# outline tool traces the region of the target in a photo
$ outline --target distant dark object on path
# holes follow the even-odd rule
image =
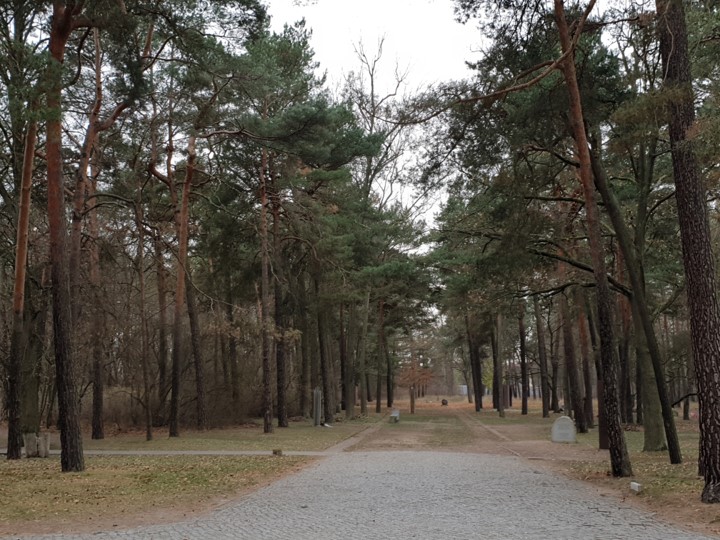
[[[448,404],[448,400],[446,399],[442,399],[441,404],[443,406],[447,406]]]

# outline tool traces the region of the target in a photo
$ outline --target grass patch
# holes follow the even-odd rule
[[[382,427],[386,430],[396,430],[400,432],[420,432],[419,436],[423,446],[429,446],[435,448],[446,448],[466,444],[473,439],[463,422],[456,416],[449,416],[437,414],[421,414],[427,412],[423,411],[419,414],[402,413],[400,423],[388,423]]]
[[[280,448],[286,451],[322,451],[354,435],[367,427],[369,422],[366,418],[333,424],[333,428],[315,427],[310,421],[292,422],[288,428],[275,428],[273,433],[264,434],[261,425],[253,424],[238,428],[217,429],[209,431],[181,431],[181,437],[170,438],[166,429],[156,430],[152,441],[146,441],[144,431],[119,434],[102,440],[84,439],[84,447],[89,450],[133,450],[142,451],[146,450],[159,451],[169,450],[264,451]]]
[[[3,461],[0,465],[3,481],[0,485],[0,522],[7,527],[14,523],[65,521],[90,517],[98,520],[123,517],[134,513],[206,502],[212,498],[233,494],[296,469],[309,459],[300,457],[227,456],[131,456],[88,456],[86,460],[86,471],[79,473],[59,473],[59,458]]]
[[[654,504],[674,503],[687,497],[698,499],[703,487],[703,481],[697,474],[697,467],[699,434],[695,426],[681,422],[677,423],[679,441],[683,458],[683,463],[675,465],[670,464],[667,452],[643,452],[643,433],[639,431],[625,431],[625,438],[634,475],[632,480],[643,485],[643,490],[638,496],[646,502]],[[576,463],[573,467],[573,473],[581,479],[604,483],[629,491],[627,478],[612,478],[609,471],[610,467],[608,462],[601,463]],[[578,435],[579,443],[597,445],[597,433]]]

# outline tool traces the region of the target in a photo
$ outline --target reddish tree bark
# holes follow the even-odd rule
[[[569,53],[563,60],[560,65],[568,90],[570,119],[579,165],[579,179],[583,188],[590,250],[597,290],[601,361],[603,370],[604,394],[604,407],[610,444],[610,457],[613,476],[632,476],[632,470],[619,415],[617,384],[617,360],[614,349],[611,292],[609,286],[602,242],[598,208],[596,203],[590,156],[574,59],[573,46],[565,16],[563,0],[554,0],[555,17],[563,53]],[[588,6],[586,13],[594,6],[594,0]]]
[[[31,121],[28,125],[25,141],[20,190],[19,212],[17,227],[13,303],[13,326],[8,366],[8,434],[7,459],[19,459],[21,455],[22,440],[20,400],[21,368],[27,336],[25,329],[25,285],[27,269],[28,241],[32,180],[34,160],[37,138],[37,121]]]

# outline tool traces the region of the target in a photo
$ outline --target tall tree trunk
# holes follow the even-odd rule
[[[311,391],[312,387],[311,382],[311,325],[309,322],[309,309],[306,291],[305,280],[302,274],[297,279],[297,292],[299,308],[299,328],[301,335],[301,366],[300,375],[299,404],[300,412],[304,418],[310,418],[311,414]]]
[[[320,282],[319,278],[316,274],[315,279],[315,290],[317,310],[317,320],[318,338],[320,361],[320,368],[323,391],[323,410],[325,423],[334,423],[335,405],[335,384],[332,375],[331,360],[328,355],[327,344],[327,337],[328,331],[325,310],[321,307]]]
[[[232,278],[228,276],[226,282],[226,304],[225,319],[228,326],[228,340],[227,367],[224,367],[224,383],[229,387],[231,400],[233,406],[233,410],[237,412],[240,398],[240,372],[237,345],[237,338],[235,334],[234,317],[234,302],[232,284]]]
[[[495,327],[493,324],[493,329],[491,333],[491,343],[493,367],[493,375],[492,379],[493,383],[492,400],[494,410],[500,410],[500,402],[502,398],[502,394],[500,374],[500,363],[498,347],[498,335]],[[470,352],[470,361],[472,367],[472,356]],[[474,378],[473,381],[475,383]]]
[[[341,301],[339,308],[339,316],[338,320],[339,326],[339,331],[338,344],[340,368],[340,390],[341,402],[340,406],[341,410],[346,411],[346,418],[347,416],[348,397],[347,394],[348,388],[346,384],[346,378],[348,369],[347,364],[348,364],[347,339],[346,331],[345,308],[344,303]]]
[[[91,239],[89,263],[90,271],[89,281],[94,305],[91,310],[93,314],[91,334],[92,340],[93,390],[93,396],[92,439],[104,439],[104,395],[105,375],[103,342],[105,331],[105,320],[104,303],[102,297],[101,272],[100,266],[99,229],[97,212],[94,208],[89,212],[88,221],[88,234]],[[93,159],[93,181],[88,184],[88,193],[94,196],[96,189],[97,167]],[[141,293],[144,293],[144,283],[141,283]],[[145,314],[142,310],[141,315],[143,323]],[[148,408],[149,403],[145,403]]]
[[[620,373],[620,412],[622,423],[633,423],[633,404],[631,383],[632,381],[630,361],[630,344],[632,337],[630,309],[630,303],[626,298],[622,297],[618,299],[618,306],[620,318],[620,337],[618,347],[618,353]]]
[[[587,295],[585,295],[585,311],[589,333],[591,348],[595,362],[597,395],[599,404],[598,411],[598,448],[604,450],[609,449],[609,439],[603,404],[604,402],[604,395],[603,380],[598,343],[597,330],[594,321],[594,315],[593,310]]]
[[[720,388],[720,309],[718,305],[715,267],[706,201],[706,193],[695,154],[691,133],[695,122],[694,104],[684,7],[680,0],[656,0],[656,11],[659,17],[657,25],[660,36],[660,49],[665,76],[664,85],[672,97],[667,102],[670,114],[669,131],[683,259],[686,279],[692,348],[698,386],[700,437],[699,469],[705,480],[701,500],[707,503],[720,503]]]
[[[560,307],[563,330],[563,335],[565,366],[567,372],[566,376],[569,384],[570,399],[572,406],[576,428],[579,433],[587,433],[588,430],[585,418],[583,400],[581,395],[580,388],[572,323],[567,298],[561,294],[560,303]]]
[[[498,398],[497,409],[500,417],[505,417],[505,395],[504,380],[501,341],[502,343],[502,315],[497,314],[493,330],[494,336],[494,344],[493,356],[495,373],[494,374],[494,381],[497,381],[498,391]]]
[[[550,407],[554,414],[561,412],[559,402],[559,346],[560,340],[559,336],[551,334],[551,341],[550,345],[551,351],[551,375],[550,382],[551,398]]]
[[[22,440],[21,425],[21,372],[29,335],[25,319],[25,293],[27,269],[29,226],[32,181],[37,135],[37,121],[31,121],[28,125],[25,140],[20,191],[20,196],[15,255],[15,268],[13,298],[13,321],[8,368],[8,393],[7,397],[8,413],[8,434],[7,459],[19,459],[21,455]]]
[[[564,11],[563,0],[554,0],[556,22],[558,29],[562,51],[568,55],[561,63],[561,68],[568,90],[570,118],[579,164],[579,177],[583,190],[585,204],[586,220],[597,293],[601,359],[603,370],[604,394],[604,405],[610,445],[610,462],[613,476],[632,476],[632,470],[619,416],[617,388],[617,360],[615,354],[611,300],[611,292],[609,286],[602,242],[598,208],[596,203],[589,151],[572,47],[573,47]],[[590,0],[589,9],[594,5],[594,0]]]
[[[543,419],[549,417],[550,403],[550,391],[548,377],[547,352],[545,342],[545,328],[540,309],[539,300],[537,295],[533,295],[533,302],[536,324],[536,329],[541,388],[542,412]]]
[[[280,226],[282,202],[275,175],[271,170],[268,175],[270,192],[269,196],[273,219],[273,247],[272,251],[274,295],[275,354],[276,372],[276,408],[278,427],[289,427],[286,391],[287,377],[285,332],[286,326],[285,277]]]
[[[206,408],[206,399],[204,364],[201,341],[201,333],[194,288],[189,268],[186,272],[186,278],[187,282],[186,293],[188,317],[190,322],[191,342],[194,362],[196,389],[196,428],[201,431],[208,429],[208,422]]]
[[[259,173],[260,189],[260,221],[259,232],[261,243],[261,280],[260,293],[262,365],[263,395],[262,405],[263,415],[263,427],[264,433],[272,433],[274,429],[272,422],[273,415],[271,359],[270,277],[269,276],[270,255],[269,251],[268,208],[268,183],[267,179],[268,161],[268,151],[264,147],[261,151],[261,165]]]
[[[47,318],[49,306],[49,295],[46,288],[41,286],[36,289],[38,298],[32,298],[34,288],[27,279],[26,287],[27,299],[24,312],[26,320],[25,324],[29,333],[26,351],[22,358],[21,377],[22,390],[20,396],[21,401],[20,412],[20,429],[22,433],[39,433],[42,412],[39,401],[44,362],[46,353],[46,336]],[[37,281],[42,284],[45,280],[44,269],[41,276]],[[52,381],[47,381],[44,386],[47,388],[52,385]]]
[[[384,364],[383,361],[387,362],[388,360],[385,356],[386,349],[382,337],[384,333],[380,330],[384,327],[384,318],[385,314],[384,305],[384,300],[380,299],[378,302],[378,311],[377,332],[378,336],[377,355],[376,393],[376,399],[375,412],[379,414],[382,412],[381,400],[382,380],[382,372]]]
[[[169,422],[169,437],[179,437],[179,414],[181,383],[180,378],[185,355],[184,354],[182,324],[186,299],[186,277],[189,228],[189,201],[195,162],[195,136],[190,136],[188,143],[188,158],[181,200],[176,220],[176,226],[178,230],[178,246],[177,269],[173,330],[172,371],[170,411]],[[168,173],[173,165],[168,163]],[[173,154],[169,148],[168,155]],[[169,135],[173,131],[169,129]]]
[[[635,326],[636,342],[636,353],[639,385],[637,387],[638,401],[638,423],[641,415],[639,406],[642,405],[643,434],[644,440],[643,451],[665,451],[667,448],[661,410],[661,406],[656,383],[652,370],[652,365],[644,332],[641,327],[640,319],[633,310],[633,321]]]
[[[521,384],[521,415],[528,415],[529,380],[528,375],[528,370],[526,352],[526,341],[525,318],[525,303],[523,300],[520,304],[520,312],[518,318],[518,325],[520,345]]]
[[[156,280],[158,300],[158,352],[157,356],[158,376],[158,386],[157,391],[158,405],[156,422],[158,426],[165,424],[165,405],[168,391],[167,378],[168,355],[167,338],[167,298],[166,271],[164,263],[164,257],[161,234],[159,228],[154,236],[154,245],[156,269]]]
[[[153,437],[152,428],[152,417],[149,360],[149,340],[146,310],[145,255],[145,239],[144,216],[142,202],[142,184],[138,184],[135,208],[136,226],[138,233],[138,245],[136,271],[138,275],[140,299],[141,345],[141,358],[145,415],[146,440],[150,441]]]
[[[103,340],[105,335],[105,315],[102,291],[100,260],[100,235],[97,208],[95,204],[88,212],[88,234],[90,239],[89,280],[92,297],[94,301],[92,326],[93,400],[92,439],[104,439],[104,395],[105,373]],[[80,169],[85,181],[85,189],[88,197],[95,197],[97,190],[97,183],[100,172],[99,155],[95,148],[99,130],[104,128],[99,127],[88,131],[95,133],[89,136],[85,150],[90,161],[83,159]],[[101,65],[101,55],[98,30],[94,29],[96,56],[95,70],[96,74],[96,106],[102,102]],[[141,313],[141,321],[145,324],[144,309]],[[71,266],[71,272],[79,272],[79,268]],[[79,284],[77,285],[75,294],[80,295]],[[97,123],[98,119],[91,116],[91,121]],[[86,174],[88,164],[90,168],[90,175]],[[147,407],[149,412],[149,402],[145,402]],[[144,294],[144,282],[141,287]],[[79,258],[75,261],[79,266]],[[78,258],[80,253],[79,248],[77,252]],[[76,298],[75,306],[79,303]],[[144,325],[142,330],[146,332]]]
[[[474,397],[475,412],[479,412],[482,407],[482,378],[481,365],[479,357],[479,348],[470,322],[469,315],[466,313],[464,317],[466,329],[466,337],[468,345],[468,352],[470,367],[472,378],[472,389],[468,385],[468,395],[471,395],[470,390]]]
[[[346,418],[351,420],[355,415],[355,400],[356,402],[355,377],[356,365],[359,354],[361,329],[358,328],[358,306],[353,304],[345,338],[346,358],[345,367],[343,375],[344,387],[344,395]]]
[[[358,371],[361,415],[365,417],[368,413],[367,402],[368,404],[368,394],[367,363],[367,348],[368,326],[370,307],[370,290],[368,289],[365,293],[364,303],[361,316],[362,320],[361,334],[359,339],[358,352]]]
[[[395,379],[392,362],[390,359],[390,351],[387,340],[387,333],[385,329],[385,302],[382,300],[380,307],[380,311],[382,315],[383,324],[378,327],[378,331],[380,335],[380,342],[383,349],[383,355],[385,358],[385,369],[386,367],[385,384],[387,391],[386,400],[388,409],[392,408],[393,404],[395,401]],[[378,402],[380,398],[378,394]]]
[[[590,152],[591,163],[596,184],[603,198],[607,210],[615,229],[633,291],[632,304],[633,318],[638,318],[653,370],[655,386],[658,397],[670,462],[676,464],[683,462],[670,400],[668,393],[662,357],[646,300],[642,260],[642,253],[644,242],[644,235],[637,231],[633,246],[616,198],[609,185],[597,151]],[[639,228],[644,227],[644,205],[639,204]],[[638,388],[638,400],[642,394]]]
[[[585,318],[583,301],[584,297],[579,291],[576,296],[577,312],[577,317],[576,317],[579,336],[580,348],[582,357],[583,373],[584,399],[584,410],[586,423],[588,428],[594,428],[593,409],[593,400],[592,367],[590,363],[591,354],[589,344],[588,331]]]
[[[62,157],[62,130],[61,119],[62,67],[66,45],[73,28],[72,12],[61,2],[54,2],[49,46],[51,59],[48,75],[49,82],[46,97],[47,108],[52,112],[47,121],[46,159],[48,192],[48,221],[49,227],[51,272],[53,292],[53,325],[57,390],[59,414],[58,420],[61,434],[61,468],[63,472],[85,470],[79,415],[79,400],[75,379],[71,343],[71,297],[69,288],[68,263],[66,259],[66,227]]]

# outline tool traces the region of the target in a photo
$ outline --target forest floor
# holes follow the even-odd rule
[[[446,407],[435,396],[418,400],[415,414],[410,414],[408,402],[397,402],[402,415],[399,423],[389,423],[386,415],[371,414],[368,418],[336,423],[333,428],[314,428],[307,422],[294,422],[289,430],[278,430],[267,436],[256,425],[201,433],[187,431],[179,440],[157,433],[154,441],[146,442],[142,432],[119,433],[102,441],[86,441],[88,472],[77,475],[54,475],[59,466],[57,458],[0,463],[0,470],[5,480],[0,488],[0,500],[13,502],[0,508],[0,535],[81,532],[184,520],[217,509],[230,500],[302,468],[317,456],[346,451],[431,451],[481,453],[520,457],[569,477],[587,482],[595,489],[656,514],[658,518],[701,533],[720,536],[720,506],[702,504],[699,499],[702,483],[695,473],[698,435],[696,421],[677,421],[685,464],[670,466],[665,453],[642,453],[642,428],[628,425],[626,435],[635,474],[632,480],[644,486],[639,496],[629,489],[630,479],[610,477],[608,451],[597,450],[597,429],[579,437],[576,444],[550,443],[550,429],[555,417],[542,419],[538,402],[531,401],[530,415],[520,415],[517,409],[509,409],[503,419],[494,411],[485,409],[476,414],[472,405],[454,398]],[[273,449],[282,449],[282,459],[270,455]]]

